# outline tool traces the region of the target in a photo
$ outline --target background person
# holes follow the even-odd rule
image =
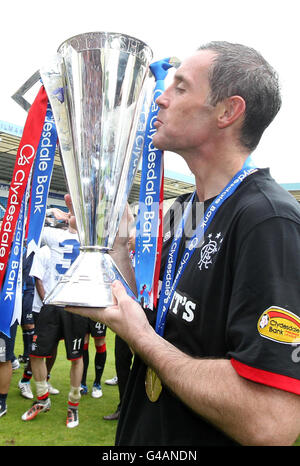
[[[34,335],[34,329],[37,322],[44,299],[51,291],[53,284],[52,276],[50,271],[53,265],[51,262],[51,252],[48,246],[44,245],[37,250],[34,256],[33,262],[29,273],[35,284],[33,301],[32,305],[33,333]],[[28,356],[28,360],[24,368],[22,377],[18,383],[18,386],[23,397],[29,399],[33,399],[34,397],[32,392],[30,383],[32,376],[31,360]],[[54,395],[59,394],[59,390],[57,388],[53,387],[49,380],[51,371],[56,359],[57,351],[57,344],[53,350],[51,356],[46,358],[47,377],[48,387],[48,393]],[[31,353],[32,339],[31,337],[30,353]]]
[[[94,340],[95,348],[94,367],[95,375],[91,395],[92,397],[97,399],[103,396],[101,381],[107,357],[106,342],[105,338],[106,334],[106,326],[99,322],[95,322],[89,319],[88,320],[88,332],[85,337],[83,352],[83,363],[84,365],[82,378],[81,383],[81,394],[88,394],[88,389],[86,381],[87,373],[89,365],[89,343],[90,335]]]
[[[10,337],[1,332],[0,333],[0,418],[7,413],[7,399],[11,381],[12,375],[12,365],[11,361],[13,358],[15,341],[18,323],[17,324],[17,320],[10,328]]]
[[[32,371],[36,386],[37,399],[29,410],[22,415],[23,421],[29,421],[35,418],[39,413],[49,411],[51,405],[47,380],[47,370],[44,358],[51,356],[60,339],[64,338],[67,358],[71,362],[70,377],[71,388],[68,397],[68,404],[66,425],[70,428],[78,426],[79,422],[78,408],[80,399],[80,384],[82,376],[83,366],[82,356],[84,337],[87,330],[87,318],[79,316],[73,316],[60,307],[52,305],[43,305],[35,329],[31,354],[30,353]],[[43,232],[42,241],[49,247],[51,256],[48,273],[52,281],[51,290],[61,277],[68,269],[79,254],[79,243],[76,231],[69,226],[65,229],[46,227]]]
[[[35,287],[34,278],[29,275],[33,260],[34,256],[33,252],[26,258],[26,247],[24,247],[23,252],[22,277],[23,283],[22,306],[22,313],[21,322],[23,342],[23,354],[19,355],[18,359],[20,363],[27,363],[29,359],[29,352],[31,347],[32,339],[34,331],[34,325],[32,309],[33,300]]]
[[[103,416],[103,420],[119,420],[121,406],[125,391],[130,372],[133,356],[132,352],[126,342],[117,335],[115,335],[115,357],[116,377],[105,382],[109,385],[118,385],[119,397],[119,402],[117,406],[116,411],[110,414]]]

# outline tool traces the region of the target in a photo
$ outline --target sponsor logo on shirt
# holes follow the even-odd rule
[[[195,315],[196,303],[194,302],[186,296],[185,296],[181,294],[177,291],[175,291],[170,307],[170,311],[186,322],[190,323],[194,321]]]
[[[300,318],[291,312],[279,307],[272,306],[263,312],[258,321],[257,328],[260,335],[265,338],[284,344],[295,344],[300,343]]]

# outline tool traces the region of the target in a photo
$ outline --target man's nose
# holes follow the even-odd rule
[[[156,100],[156,104],[161,108],[166,108],[168,106],[169,102],[167,91],[166,89],[163,93],[158,96]]]

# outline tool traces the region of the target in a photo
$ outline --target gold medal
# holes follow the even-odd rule
[[[153,402],[157,401],[159,397],[162,390],[162,385],[160,380],[155,372],[149,367],[148,366],[146,373],[145,383],[146,393],[150,401]]]

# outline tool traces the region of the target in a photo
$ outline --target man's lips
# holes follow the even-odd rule
[[[163,125],[163,123],[158,117],[154,123],[154,125],[157,129],[158,128],[162,125]]]

